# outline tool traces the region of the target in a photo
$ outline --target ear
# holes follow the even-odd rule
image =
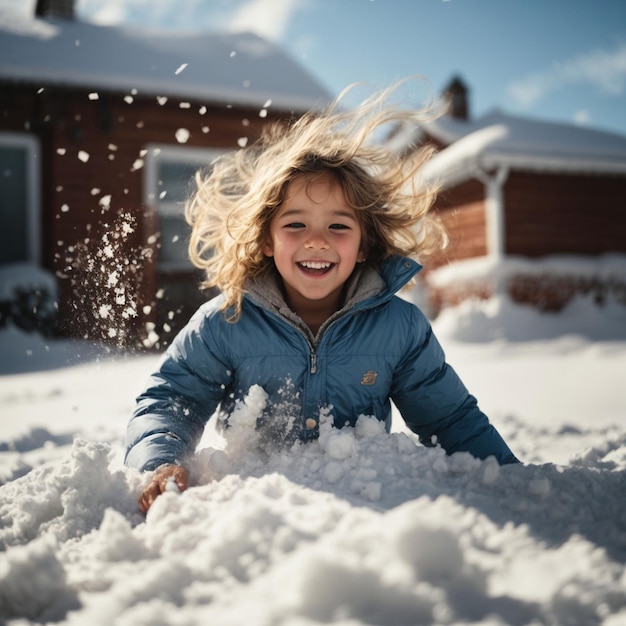
[[[359,251],[357,257],[357,263],[361,263],[365,261],[367,257],[367,251],[363,243],[362,243],[359,249]]]
[[[267,257],[273,257],[274,255],[273,244],[270,238],[268,238],[262,248],[262,250],[263,254]]]

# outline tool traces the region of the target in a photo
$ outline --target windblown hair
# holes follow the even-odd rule
[[[387,104],[392,88],[367,99],[355,109],[342,110],[340,104],[346,91],[323,113],[310,112],[290,123],[280,122],[267,126],[258,141],[248,147],[220,156],[206,172],[196,174],[197,190],[187,203],[186,218],[192,229],[189,250],[191,261],[207,274],[203,287],[217,287],[225,296],[224,310],[229,309],[229,320],[236,321],[240,314],[246,280],[268,271],[274,261],[263,254],[263,247],[269,236],[270,222],[281,206],[289,184],[298,176],[314,177],[329,174],[334,177],[360,221],[368,263],[375,264],[392,255],[422,257],[441,249],[448,243],[442,225],[429,212],[436,195],[436,188],[419,182],[419,170],[432,154],[432,149],[422,149],[407,155],[396,155],[388,148],[372,140],[376,132],[390,125],[424,121],[426,113],[410,112]]]

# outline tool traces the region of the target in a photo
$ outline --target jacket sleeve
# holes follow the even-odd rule
[[[417,307],[412,307],[412,317],[406,351],[396,370],[391,394],[393,400],[409,428],[417,434],[424,445],[431,446],[438,444],[449,454],[460,451],[466,451],[478,458],[483,459],[493,455],[501,465],[519,462],[487,417],[478,407],[476,399],[470,394],[452,367],[446,362],[444,353],[428,321]]]
[[[226,357],[210,331],[211,320],[200,309],[185,328],[179,333],[165,354],[157,371],[151,376],[147,388],[138,396],[136,407],[127,427],[125,464],[144,471],[154,469],[163,464],[184,464],[185,460],[193,454],[208,421],[222,399],[231,381],[231,370],[225,362]]]

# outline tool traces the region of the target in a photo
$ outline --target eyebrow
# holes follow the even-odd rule
[[[332,215],[337,217],[341,217],[348,218],[356,222],[358,222],[357,218],[352,212],[343,210],[336,210],[332,211]],[[286,211],[279,216],[281,218],[285,217],[298,216],[308,212],[303,209],[298,209],[294,208]]]

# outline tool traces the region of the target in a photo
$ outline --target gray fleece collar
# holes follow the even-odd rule
[[[315,337],[307,325],[288,305],[284,297],[279,277],[276,272],[271,272],[249,280],[246,284],[246,297],[256,304],[280,316],[290,324],[304,333],[313,345],[317,344],[326,328],[336,319],[340,317],[357,304],[382,292],[387,286],[383,278],[372,266],[358,266],[347,282],[345,300],[340,310],[335,313],[323,323]]]

